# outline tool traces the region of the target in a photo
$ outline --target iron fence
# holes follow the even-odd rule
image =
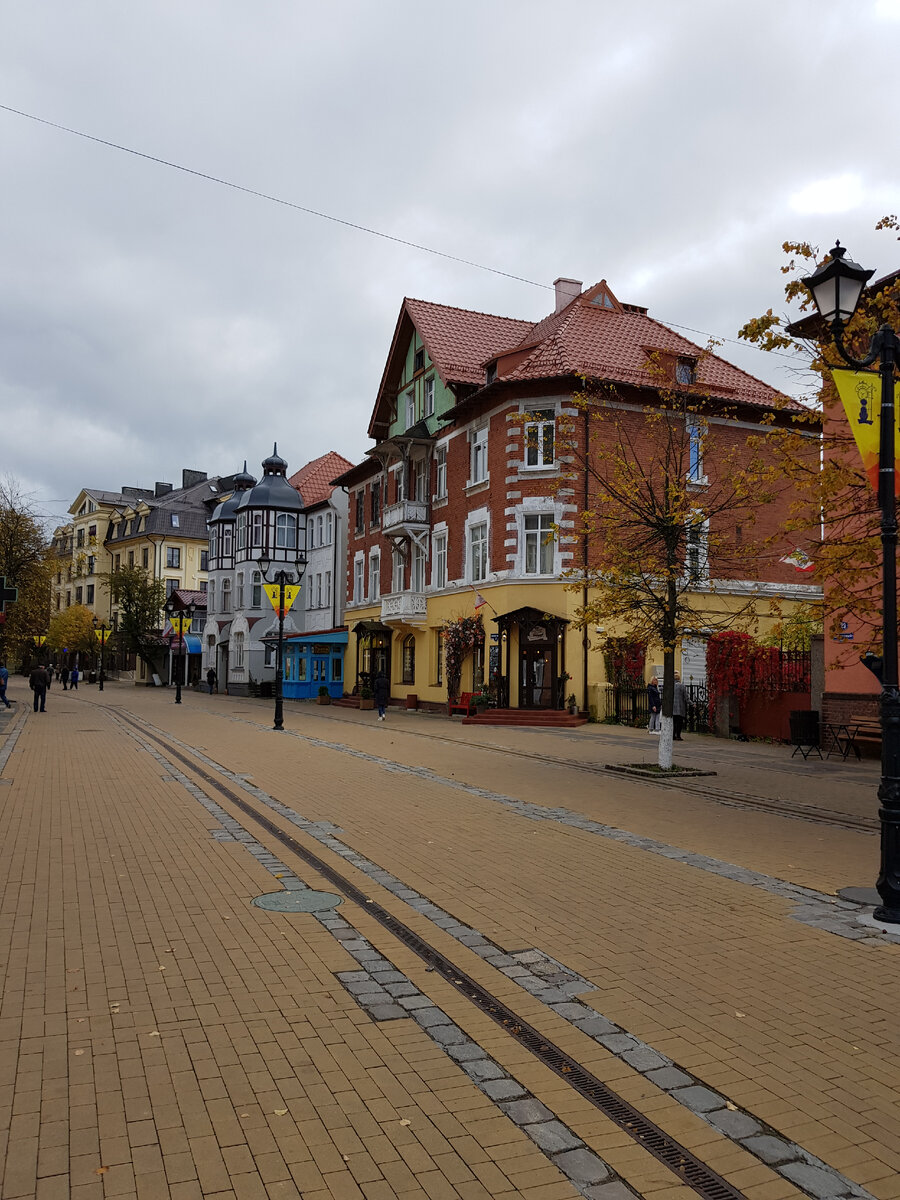
[[[618,685],[607,689],[605,719],[624,725],[641,728],[649,725],[649,708],[646,686]],[[684,685],[686,700],[686,711],[684,725],[685,731],[698,733],[709,732],[708,691],[705,683]]]

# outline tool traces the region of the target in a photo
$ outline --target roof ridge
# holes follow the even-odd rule
[[[404,304],[414,303],[426,306],[430,308],[452,311],[478,316],[488,317],[492,319],[517,324],[526,324],[533,325],[537,323],[528,318],[521,318],[505,316],[498,314],[433,301],[429,301],[413,297],[404,297]]]

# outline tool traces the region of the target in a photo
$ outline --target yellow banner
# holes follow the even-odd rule
[[[108,638],[112,630],[108,628],[103,629],[99,628],[94,630],[94,634],[102,646]]]
[[[170,615],[169,620],[172,631],[177,637],[180,634],[185,634],[189,632],[192,618],[188,616],[181,617],[177,615]]]
[[[38,646],[43,646],[46,641],[46,635],[37,635],[34,639]]]
[[[281,585],[265,583],[263,587],[276,614],[282,619],[290,610],[300,591],[300,585],[285,585],[283,590],[284,598],[284,609],[280,610],[280,601]]]
[[[859,452],[868,481],[874,490],[878,492],[880,433],[881,385],[879,374],[875,373],[836,369],[832,374]],[[900,495],[900,473],[897,469],[897,460],[900,453],[900,382],[894,388],[895,424],[895,493]]]

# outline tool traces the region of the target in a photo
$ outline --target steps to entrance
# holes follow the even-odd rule
[[[588,722],[586,718],[559,710],[495,709],[489,709],[475,716],[463,717],[461,724],[466,725],[523,726],[546,728],[576,728]]]

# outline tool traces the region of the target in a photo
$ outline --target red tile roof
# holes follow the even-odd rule
[[[443,380],[479,384],[484,383],[484,362],[502,350],[521,341],[533,327],[533,322],[489,314],[408,298],[403,303],[414,323],[431,358]]]
[[[323,502],[329,498],[333,490],[333,480],[351,468],[353,464],[341,455],[332,451],[308,463],[289,478],[289,483],[298,490],[304,503],[307,507]]]

